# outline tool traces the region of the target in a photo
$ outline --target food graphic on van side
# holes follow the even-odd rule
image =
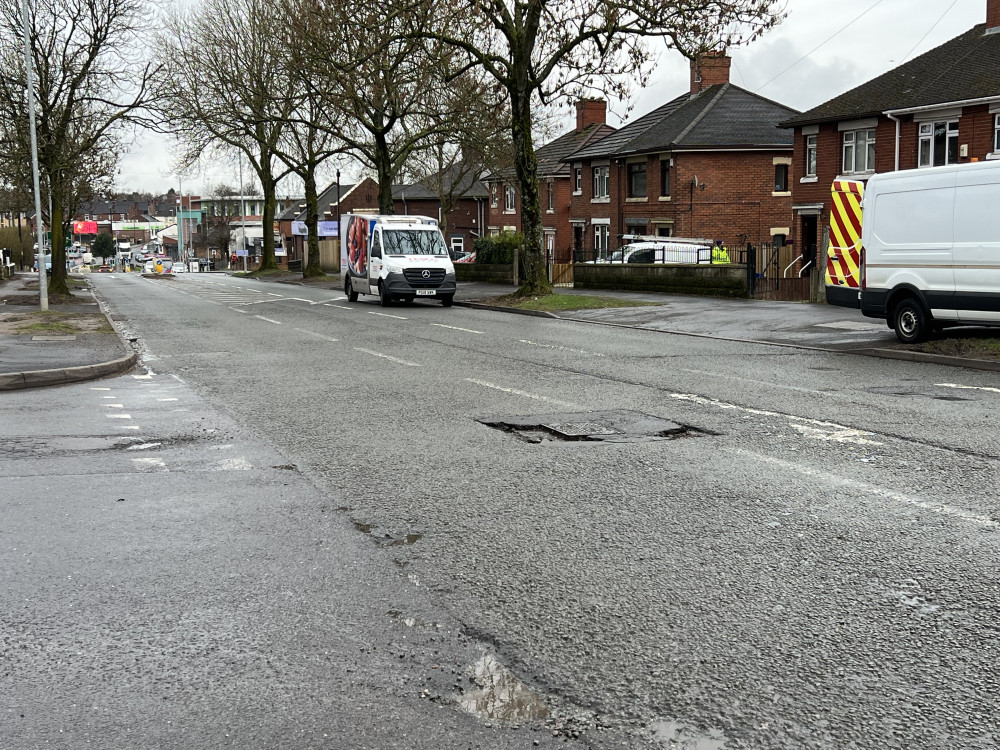
[[[368,256],[368,242],[369,222],[365,216],[352,216],[347,229],[349,266],[352,273],[363,276],[367,274]]]

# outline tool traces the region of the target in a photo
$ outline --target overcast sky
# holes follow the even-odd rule
[[[945,42],[985,20],[987,0],[788,0],[788,17],[785,22],[749,46],[729,51],[733,59],[731,82],[797,110],[807,110]],[[159,193],[177,185],[177,176],[172,174],[168,143],[163,137],[142,136],[123,160],[117,189]],[[676,53],[663,53],[647,88],[633,93],[633,107],[627,118],[632,121],[686,91],[689,85],[689,63]],[[183,186],[184,192],[207,193],[210,185],[222,180],[237,183],[237,174],[232,166],[223,167],[204,163],[202,176],[192,178]],[[610,102],[608,123],[620,126],[626,107],[620,103]],[[567,117],[567,128],[574,126],[571,118]]]

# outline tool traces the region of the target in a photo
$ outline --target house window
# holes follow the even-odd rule
[[[495,182],[491,187],[491,208],[497,208],[498,204],[498,187]]]
[[[554,189],[553,184],[551,181],[547,183],[547,193],[548,201],[547,210],[551,212],[554,211]]]
[[[595,225],[594,230],[594,245],[596,256],[600,258],[606,257],[608,249],[609,233],[610,226],[606,225]]]
[[[641,163],[632,163],[627,165],[628,185],[628,193],[629,197],[646,197],[647,193],[647,164],[643,162]]]
[[[874,171],[875,165],[875,129],[863,129],[843,132],[843,153],[842,172],[846,174],[867,172]]]
[[[939,166],[956,163],[958,159],[958,121],[919,123],[919,158],[918,163],[919,167]]]
[[[994,146],[994,152],[1000,153],[1000,113],[995,116],[995,123]]]
[[[785,164],[776,164],[775,167],[774,188],[774,192],[788,192],[789,189],[788,184],[789,165]]]
[[[464,252],[464,238],[461,236],[451,236],[450,241],[451,248],[454,258],[454,254],[459,254]]]
[[[609,198],[609,166],[593,167],[593,198]]]
[[[670,196],[670,160],[662,160],[660,163],[660,196]]]
[[[515,189],[509,185],[505,185],[505,203],[504,212],[514,212],[515,208]]]
[[[669,237],[673,236],[673,230],[672,225],[661,225],[657,227],[657,236],[662,237]]]
[[[582,193],[582,167],[575,167],[574,170],[574,192],[578,193]],[[1000,122],[1000,118],[998,118],[998,122]]]
[[[85,214],[85,221],[90,221],[90,214],[88,213],[89,214]]]
[[[817,135],[807,135],[805,138],[805,177],[816,177],[817,161]]]

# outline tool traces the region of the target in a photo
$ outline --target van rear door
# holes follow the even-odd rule
[[[953,260],[954,264],[955,300],[959,320],[963,322],[1000,322],[1000,225],[996,219],[1000,201],[1000,184],[997,180],[996,170],[988,169],[967,172],[958,176],[955,200]]]
[[[862,231],[862,211],[861,204],[864,192],[864,183],[853,180],[835,180],[831,188],[830,244],[827,253],[826,286],[826,298],[828,303],[840,306],[859,308],[861,239]]]

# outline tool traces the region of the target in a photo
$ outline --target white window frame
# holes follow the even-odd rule
[[[875,172],[875,165],[876,129],[873,127],[842,131],[842,174],[858,174]],[[864,147],[864,161],[859,161],[859,147],[862,143]]]
[[[593,199],[605,199],[609,198],[609,179],[610,167],[606,165],[592,167],[593,181]]]
[[[514,187],[510,185],[504,185],[505,198],[504,211],[506,213],[514,213],[516,209],[515,210],[516,195]]]
[[[583,170],[582,167],[574,167],[574,194],[582,194],[582,174]]]
[[[945,120],[918,122],[918,167],[924,168],[958,163],[958,154],[959,124],[957,118]],[[936,163],[937,152],[936,154],[935,132],[939,125],[945,128],[945,140],[943,160],[940,164]],[[954,141],[955,161],[949,161],[950,143]]]
[[[491,208],[498,208],[498,186],[496,182],[491,185]]]
[[[450,237],[450,246],[452,251],[459,252],[464,252],[464,237],[460,235]]]
[[[594,224],[594,248],[596,257],[606,257],[609,247],[609,242],[610,226],[607,224]]]
[[[818,138],[817,134],[804,135],[805,143],[805,163],[804,168],[806,177],[813,177],[817,176]]]
[[[994,134],[994,146],[993,153],[1000,153],[1000,113],[995,114]]]
[[[547,182],[548,197],[547,198],[547,212],[554,212],[554,193],[555,191],[554,184],[551,180]]]

